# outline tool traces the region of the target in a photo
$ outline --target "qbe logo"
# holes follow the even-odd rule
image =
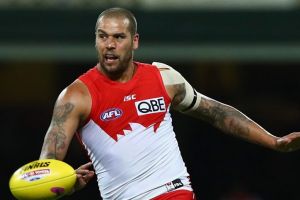
[[[147,99],[140,101],[135,102],[136,109],[139,116],[149,114],[163,112],[167,111],[166,110],[166,106],[163,97],[159,97],[157,98]]]

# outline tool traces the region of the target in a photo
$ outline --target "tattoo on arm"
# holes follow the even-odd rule
[[[174,95],[173,104],[174,106],[178,105],[184,98],[186,94],[185,85],[184,83],[180,84],[175,84],[174,86],[176,93],[175,97]]]
[[[249,134],[249,125],[250,125],[252,121],[240,112],[234,108],[230,106],[223,104],[213,100],[203,98],[198,109],[198,113],[201,113],[201,118],[206,121],[212,124],[223,131],[231,134],[234,135],[242,137],[247,137]]]
[[[72,110],[73,110],[74,106],[72,103],[65,103],[67,104],[56,106],[55,106],[52,118],[49,132],[47,134],[42,151],[48,146],[54,146],[54,152],[49,151],[46,156],[48,157],[46,158],[56,158],[59,151],[64,149],[65,147],[65,140],[66,138],[64,126],[63,126]]]

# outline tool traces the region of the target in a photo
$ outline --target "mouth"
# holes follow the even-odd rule
[[[119,59],[119,56],[116,55],[111,53],[106,53],[105,55],[104,53],[104,58],[106,63],[113,63]]]

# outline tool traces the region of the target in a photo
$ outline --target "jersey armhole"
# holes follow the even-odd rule
[[[160,71],[160,68],[155,65],[154,65],[157,71],[157,75],[158,79],[160,82],[160,84],[162,88],[165,95],[168,99],[167,99],[169,104],[171,104],[171,98],[168,93],[166,89],[166,85],[165,87]],[[168,70],[169,70],[169,68],[165,68]]]
[[[87,87],[89,94],[91,98],[91,106],[90,110],[91,109],[89,114],[85,120],[84,121],[82,127],[86,126],[87,123],[94,117],[96,112],[95,107],[95,102],[97,98],[96,92],[95,92],[93,88],[92,83],[87,80],[80,77],[80,78],[77,79],[79,80]]]

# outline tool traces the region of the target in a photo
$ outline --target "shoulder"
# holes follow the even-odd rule
[[[57,99],[56,106],[69,104],[73,106],[74,108],[74,112],[78,115],[84,118],[89,115],[91,104],[91,98],[88,90],[86,86],[83,82],[78,79],[77,79],[63,90],[60,94]]]
[[[166,64],[158,62],[154,62],[151,64],[155,66],[159,69],[162,79],[163,83],[168,94],[172,101],[172,105],[175,106],[182,100],[185,94],[185,82],[186,82],[182,75],[180,73],[170,66]]]
[[[172,100],[172,104],[175,109],[181,111],[185,111],[198,106],[200,102],[201,96],[185,79],[181,74],[170,66],[163,63],[154,62],[153,65],[157,66],[160,70],[161,75],[166,89],[168,93]]]
[[[184,79],[184,78],[180,73],[170,66],[164,63],[157,62],[153,62],[152,65],[156,66],[159,70],[163,80],[165,86],[166,85],[170,85],[183,84],[185,80]]]
[[[89,96],[89,93],[87,87],[81,80],[78,79],[76,80],[65,88],[61,93],[59,97],[62,98],[72,99],[73,98],[84,98]]]
[[[172,67],[164,63],[158,62],[153,62],[152,65],[157,67],[158,69],[162,71],[165,70],[169,70],[174,69]]]

